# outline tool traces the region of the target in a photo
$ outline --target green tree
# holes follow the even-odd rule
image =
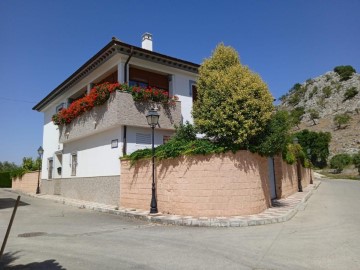
[[[330,167],[333,169],[335,169],[335,173],[341,173],[343,169],[347,166],[351,164],[352,160],[350,155],[348,154],[338,154],[334,156],[333,156],[330,161]]]
[[[298,139],[300,144],[306,153],[308,148],[310,151],[310,159],[313,164],[318,167],[325,167],[327,163],[327,159],[330,153],[329,151],[329,147],[331,139],[331,134],[328,132],[314,132],[306,129],[301,131],[294,134]]]
[[[0,162],[0,172],[9,172],[11,171],[19,168],[19,166],[18,166],[13,162],[3,161],[5,162]]]
[[[289,131],[292,125],[291,119],[288,112],[280,110],[274,113],[271,119],[266,126],[265,130],[255,138],[250,143],[249,147],[252,152],[256,152],[264,156],[273,156],[279,153],[281,153],[286,146],[287,142],[290,140]]]
[[[315,120],[318,119],[319,119],[320,115],[319,117],[319,112],[317,110],[313,109],[309,109],[308,111],[310,118],[313,122],[314,126],[315,125],[317,124]]]
[[[305,113],[305,111],[304,107],[296,107],[295,109],[290,111],[290,120],[293,125],[299,128],[299,124],[300,124],[303,117]]]
[[[215,49],[212,56],[204,61],[199,69],[199,78],[197,82],[198,94],[198,99],[193,105],[193,114],[195,126],[200,130],[198,131],[224,144],[235,144],[246,147],[251,139],[263,131],[271,116],[274,108],[273,103],[273,98],[266,85],[257,74],[253,73],[249,68],[241,64],[237,52],[232,48],[220,44]]]
[[[333,121],[336,126],[338,129],[345,128],[348,123],[350,122],[351,118],[351,116],[345,113],[341,114],[338,114],[334,116]]]
[[[30,157],[24,157],[23,159],[22,168],[27,171],[32,171],[39,170],[40,166],[40,162],[41,162],[40,158],[34,160]]]
[[[357,169],[360,176],[360,150],[358,153],[353,155],[352,160],[352,162]]]
[[[345,81],[351,78],[351,77],[356,71],[352,66],[348,65],[346,66],[338,66],[334,68],[334,72],[336,72],[340,77],[340,81]]]

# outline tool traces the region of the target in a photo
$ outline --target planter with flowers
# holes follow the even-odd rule
[[[174,105],[176,100],[178,100],[177,96],[170,97],[168,92],[164,90],[152,87],[147,87],[147,88],[135,86],[130,86],[126,84],[112,83],[107,82],[102,84],[97,85],[93,88],[91,90],[88,95],[73,102],[68,108],[64,108],[52,117],[52,121],[53,121],[55,125],[63,125],[70,124],[73,120],[81,115],[86,112],[91,111],[94,107],[102,105],[109,100],[111,94],[117,91],[131,94],[134,101],[137,102],[150,102],[161,103],[165,105]]]

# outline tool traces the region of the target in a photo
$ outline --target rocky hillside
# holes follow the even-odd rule
[[[308,129],[314,131],[329,131],[332,135],[332,141],[330,147],[331,156],[338,153],[347,153],[351,154],[356,153],[360,150],[360,74],[355,73],[346,78],[342,77],[337,73],[332,71],[313,79],[309,79],[305,82],[301,84],[295,84],[293,88],[285,95],[280,98],[281,102],[280,108],[290,111],[299,122],[295,130]]]

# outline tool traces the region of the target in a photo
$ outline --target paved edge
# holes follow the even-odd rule
[[[159,213],[155,215],[149,214],[149,211],[135,209],[123,208],[118,209],[118,207],[113,205],[107,205],[93,202],[77,200],[56,195],[36,194],[31,194],[19,192],[11,189],[4,188],[3,190],[10,192],[41,199],[51,200],[56,202],[75,207],[97,211],[99,212],[135,218],[146,221],[169,225],[187,226],[206,227],[242,227],[264,225],[285,222],[294,217],[299,210],[305,210],[308,200],[317,189],[321,183],[320,179],[316,179],[313,184],[305,188],[303,193],[298,192],[285,199],[277,200],[284,202],[294,200],[296,201],[289,206],[279,207],[272,207],[267,209],[263,212],[258,214],[245,216],[223,217],[210,218],[204,217],[197,217],[173,215],[167,215]],[[263,213],[273,210],[271,209],[280,210],[275,214],[271,214],[270,217]]]

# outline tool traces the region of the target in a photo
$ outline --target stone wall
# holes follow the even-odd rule
[[[35,172],[30,172],[25,174],[21,177],[15,178],[12,180],[12,189],[18,191],[26,193],[34,194],[36,193],[38,180],[39,175],[39,171],[33,171]]]
[[[80,200],[91,201],[111,205],[118,205],[119,200],[120,182],[120,178],[119,174],[114,176],[84,177],[65,178],[46,180],[42,180],[41,191],[42,194],[60,195],[61,196]]]
[[[146,114],[153,105],[149,102],[134,102],[131,94],[129,93],[116,91],[115,93],[111,94],[110,98],[105,104],[96,107],[73,120],[70,124],[59,126],[59,143],[65,143],[71,141],[122,125],[142,127],[148,128],[149,126],[146,119]],[[160,116],[159,119],[159,128],[165,129],[174,130],[174,125],[178,125],[182,121],[181,110],[181,102],[176,100],[175,105],[166,106],[161,104],[157,104]]]
[[[246,151],[240,151],[235,154],[231,153],[216,155],[183,157],[165,160],[157,162],[156,169],[158,210],[164,213],[203,217],[231,216],[253,214],[261,212],[271,206],[268,175],[269,177],[268,159]],[[124,207],[149,210],[150,206],[152,170],[151,161],[141,161],[131,167],[130,162],[122,160],[121,164],[122,168],[120,198],[120,206]],[[275,162],[275,172],[277,176],[282,175],[277,181],[277,189],[281,190],[280,197],[284,197],[297,192],[297,178],[295,165],[288,165],[278,158]],[[308,185],[305,179],[303,186]],[[282,170],[276,173],[276,168]],[[303,173],[307,177],[309,173]]]

